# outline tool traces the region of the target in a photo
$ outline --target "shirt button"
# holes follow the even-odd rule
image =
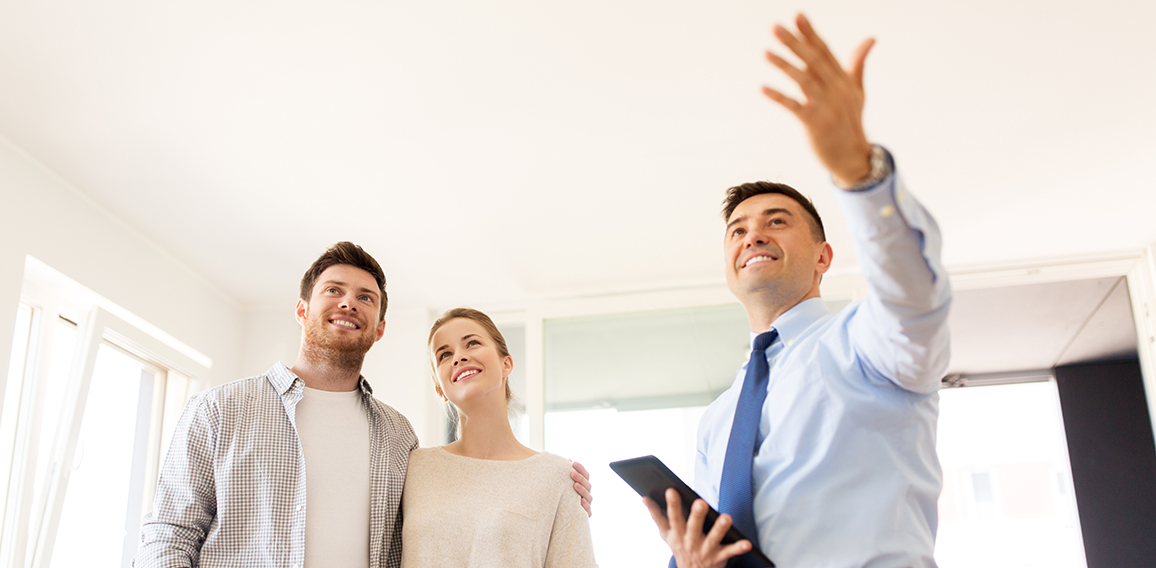
[[[297,506],[297,511],[302,511],[304,508],[304,506],[300,505]]]
[[[894,207],[891,205],[884,205],[880,210],[880,214],[883,218],[887,218],[891,216],[894,212]]]

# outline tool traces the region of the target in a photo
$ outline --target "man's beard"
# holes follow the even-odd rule
[[[357,336],[349,338],[342,338],[332,331],[325,328],[327,322],[322,319],[307,318],[305,329],[305,340],[302,347],[302,354],[308,360],[319,365],[326,365],[360,372],[365,356],[375,341],[374,335],[363,330]]]

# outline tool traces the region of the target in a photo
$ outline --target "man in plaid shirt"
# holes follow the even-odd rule
[[[377,262],[358,245],[342,241],[329,248],[304,274],[295,313],[302,330],[300,354],[291,369],[278,362],[263,375],[222,385],[194,396],[184,408],[160,475],[153,509],[142,521],[141,545],[134,563],[139,568],[186,567],[292,567],[332,565],[371,568],[398,568],[401,555],[401,498],[409,452],[419,445],[413,428],[402,414],[373,397],[370,385],[359,373],[366,353],[384,334],[387,301],[385,275]],[[588,483],[577,465],[576,487],[589,511]]]

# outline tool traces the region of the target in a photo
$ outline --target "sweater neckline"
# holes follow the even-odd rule
[[[523,463],[528,462],[546,454],[546,452],[538,452],[529,457],[516,460],[504,460],[480,458],[459,455],[448,451],[444,445],[437,448],[443,454],[455,458],[466,460],[478,461],[490,463]]]

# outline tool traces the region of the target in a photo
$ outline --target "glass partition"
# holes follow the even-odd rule
[[[607,466],[611,461],[651,454],[658,457],[688,483],[692,484],[696,429],[705,406],[732,383],[749,352],[749,326],[743,309],[737,305],[544,320],[545,450],[580,461],[590,470],[596,493],[591,528],[599,566],[665,566],[669,554],[639,496]]]

